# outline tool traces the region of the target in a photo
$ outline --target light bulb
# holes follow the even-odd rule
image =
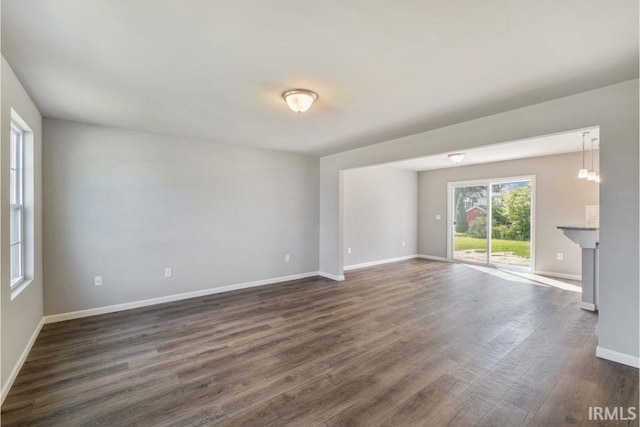
[[[590,181],[595,181],[597,177],[597,175],[595,171],[589,171],[587,179]]]
[[[601,180],[599,173],[596,177],[595,181],[596,183],[600,183],[601,181]]]
[[[584,179],[588,178],[589,172],[586,168],[583,168],[579,170],[578,177],[580,179]]]

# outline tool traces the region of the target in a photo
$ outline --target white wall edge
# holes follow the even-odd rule
[[[345,280],[345,276],[344,275],[340,275],[340,276],[325,272],[320,271],[318,274],[319,276],[331,279],[335,281],[343,281]]]
[[[535,271],[534,274],[547,276],[557,278],[572,280],[581,281],[582,279],[581,275],[576,275],[561,273],[552,272],[544,271]]]
[[[420,259],[433,260],[433,261],[450,262],[450,260],[446,258],[437,256],[426,255],[422,254],[418,254],[416,257]]]
[[[392,258],[363,263],[355,264],[343,267],[344,271],[354,270],[374,266],[384,264],[417,258],[419,256],[416,254]]]
[[[640,368],[640,357],[626,354],[604,348],[597,346],[596,351],[596,356],[600,358],[612,361],[626,365],[636,368]]]
[[[44,321],[45,324],[109,313],[117,312],[126,310],[192,298],[237,290],[254,287],[313,277],[321,275],[318,271],[310,272],[250,282],[218,287],[197,291],[172,295],[108,306],[65,313],[45,316]]]
[[[1,392],[0,401],[0,405],[3,403],[20,371],[26,360],[42,328],[45,323],[45,319],[43,317],[34,331],[27,344],[16,363],[9,376],[6,382],[3,386]]]

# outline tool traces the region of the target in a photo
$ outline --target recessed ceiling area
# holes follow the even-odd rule
[[[324,155],[380,142],[612,84],[638,77],[638,1],[565,0],[468,2],[433,1],[301,2],[287,0],[227,2],[193,0],[171,1],[53,0],[2,0],[2,52],[44,116],[185,137],[315,155]],[[314,89],[320,98],[306,114],[294,115],[280,96],[284,90],[297,87]]]
[[[390,166],[415,171],[423,171],[503,161],[552,155],[582,151],[582,138],[580,132],[589,131],[586,148],[590,151],[590,138],[599,138],[599,127],[585,129],[521,140],[495,144],[464,151],[466,155],[461,164],[453,164],[446,153],[386,164]],[[599,140],[594,147],[599,149]]]

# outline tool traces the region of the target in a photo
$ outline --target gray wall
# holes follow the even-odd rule
[[[535,228],[535,259],[537,271],[574,275],[581,275],[581,250],[557,229],[558,225],[584,224],[586,205],[597,205],[599,198],[599,185],[589,181],[577,179],[577,171],[582,165],[582,153],[565,154],[452,168],[421,172],[419,176],[419,254],[447,258],[447,182],[531,175],[536,175]],[[564,261],[559,261],[556,257],[557,252],[564,252]],[[441,214],[442,221],[435,220],[435,214]]]
[[[618,84],[430,131],[321,158],[320,167],[320,271],[336,276],[342,275],[343,266],[343,227],[341,215],[341,195],[340,172],[344,170],[466,149],[474,147],[591,127],[600,125],[601,154],[600,163],[603,181],[600,187],[600,241],[600,281],[599,347],[635,358],[639,356],[639,221],[639,186],[638,79]]]
[[[42,117],[4,58],[2,56],[1,71],[1,133],[0,172],[0,197],[1,201],[0,226],[0,248],[1,350],[1,380],[3,397],[7,391],[7,381],[43,317],[42,235],[41,180]],[[25,231],[30,248],[24,248],[33,253],[32,262],[26,266],[27,280],[32,280],[30,284],[11,301],[10,279],[9,232],[9,177],[10,125],[12,108],[28,125],[33,133],[34,162],[33,167],[34,183],[25,183],[27,186],[25,219],[29,217],[33,218],[34,229]]]
[[[345,265],[352,265],[406,256],[416,254],[417,246],[417,173],[392,167],[372,167],[345,171],[343,175],[344,221],[344,249]],[[352,253],[348,254],[347,248],[352,248]],[[401,246],[404,240],[405,246]]]
[[[45,314],[56,314],[314,271],[318,271],[318,159],[304,156],[76,123],[45,119],[44,124],[44,226]],[[163,278],[164,267],[173,268],[173,278]],[[94,287],[94,278],[103,275],[103,287]],[[285,263],[285,254],[291,254],[291,262]]]

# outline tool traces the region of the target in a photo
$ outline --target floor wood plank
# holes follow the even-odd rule
[[[632,406],[638,403],[638,370],[595,358],[597,314],[578,309],[579,294],[490,269],[422,260],[412,260],[347,272],[346,282],[312,278],[52,324],[45,325],[2,408],[2,426],[62,426],[77,425],[158,426],[213,425],[245,426],[320,425],[328,426],[497,425],[588,425],[588,406]]]

